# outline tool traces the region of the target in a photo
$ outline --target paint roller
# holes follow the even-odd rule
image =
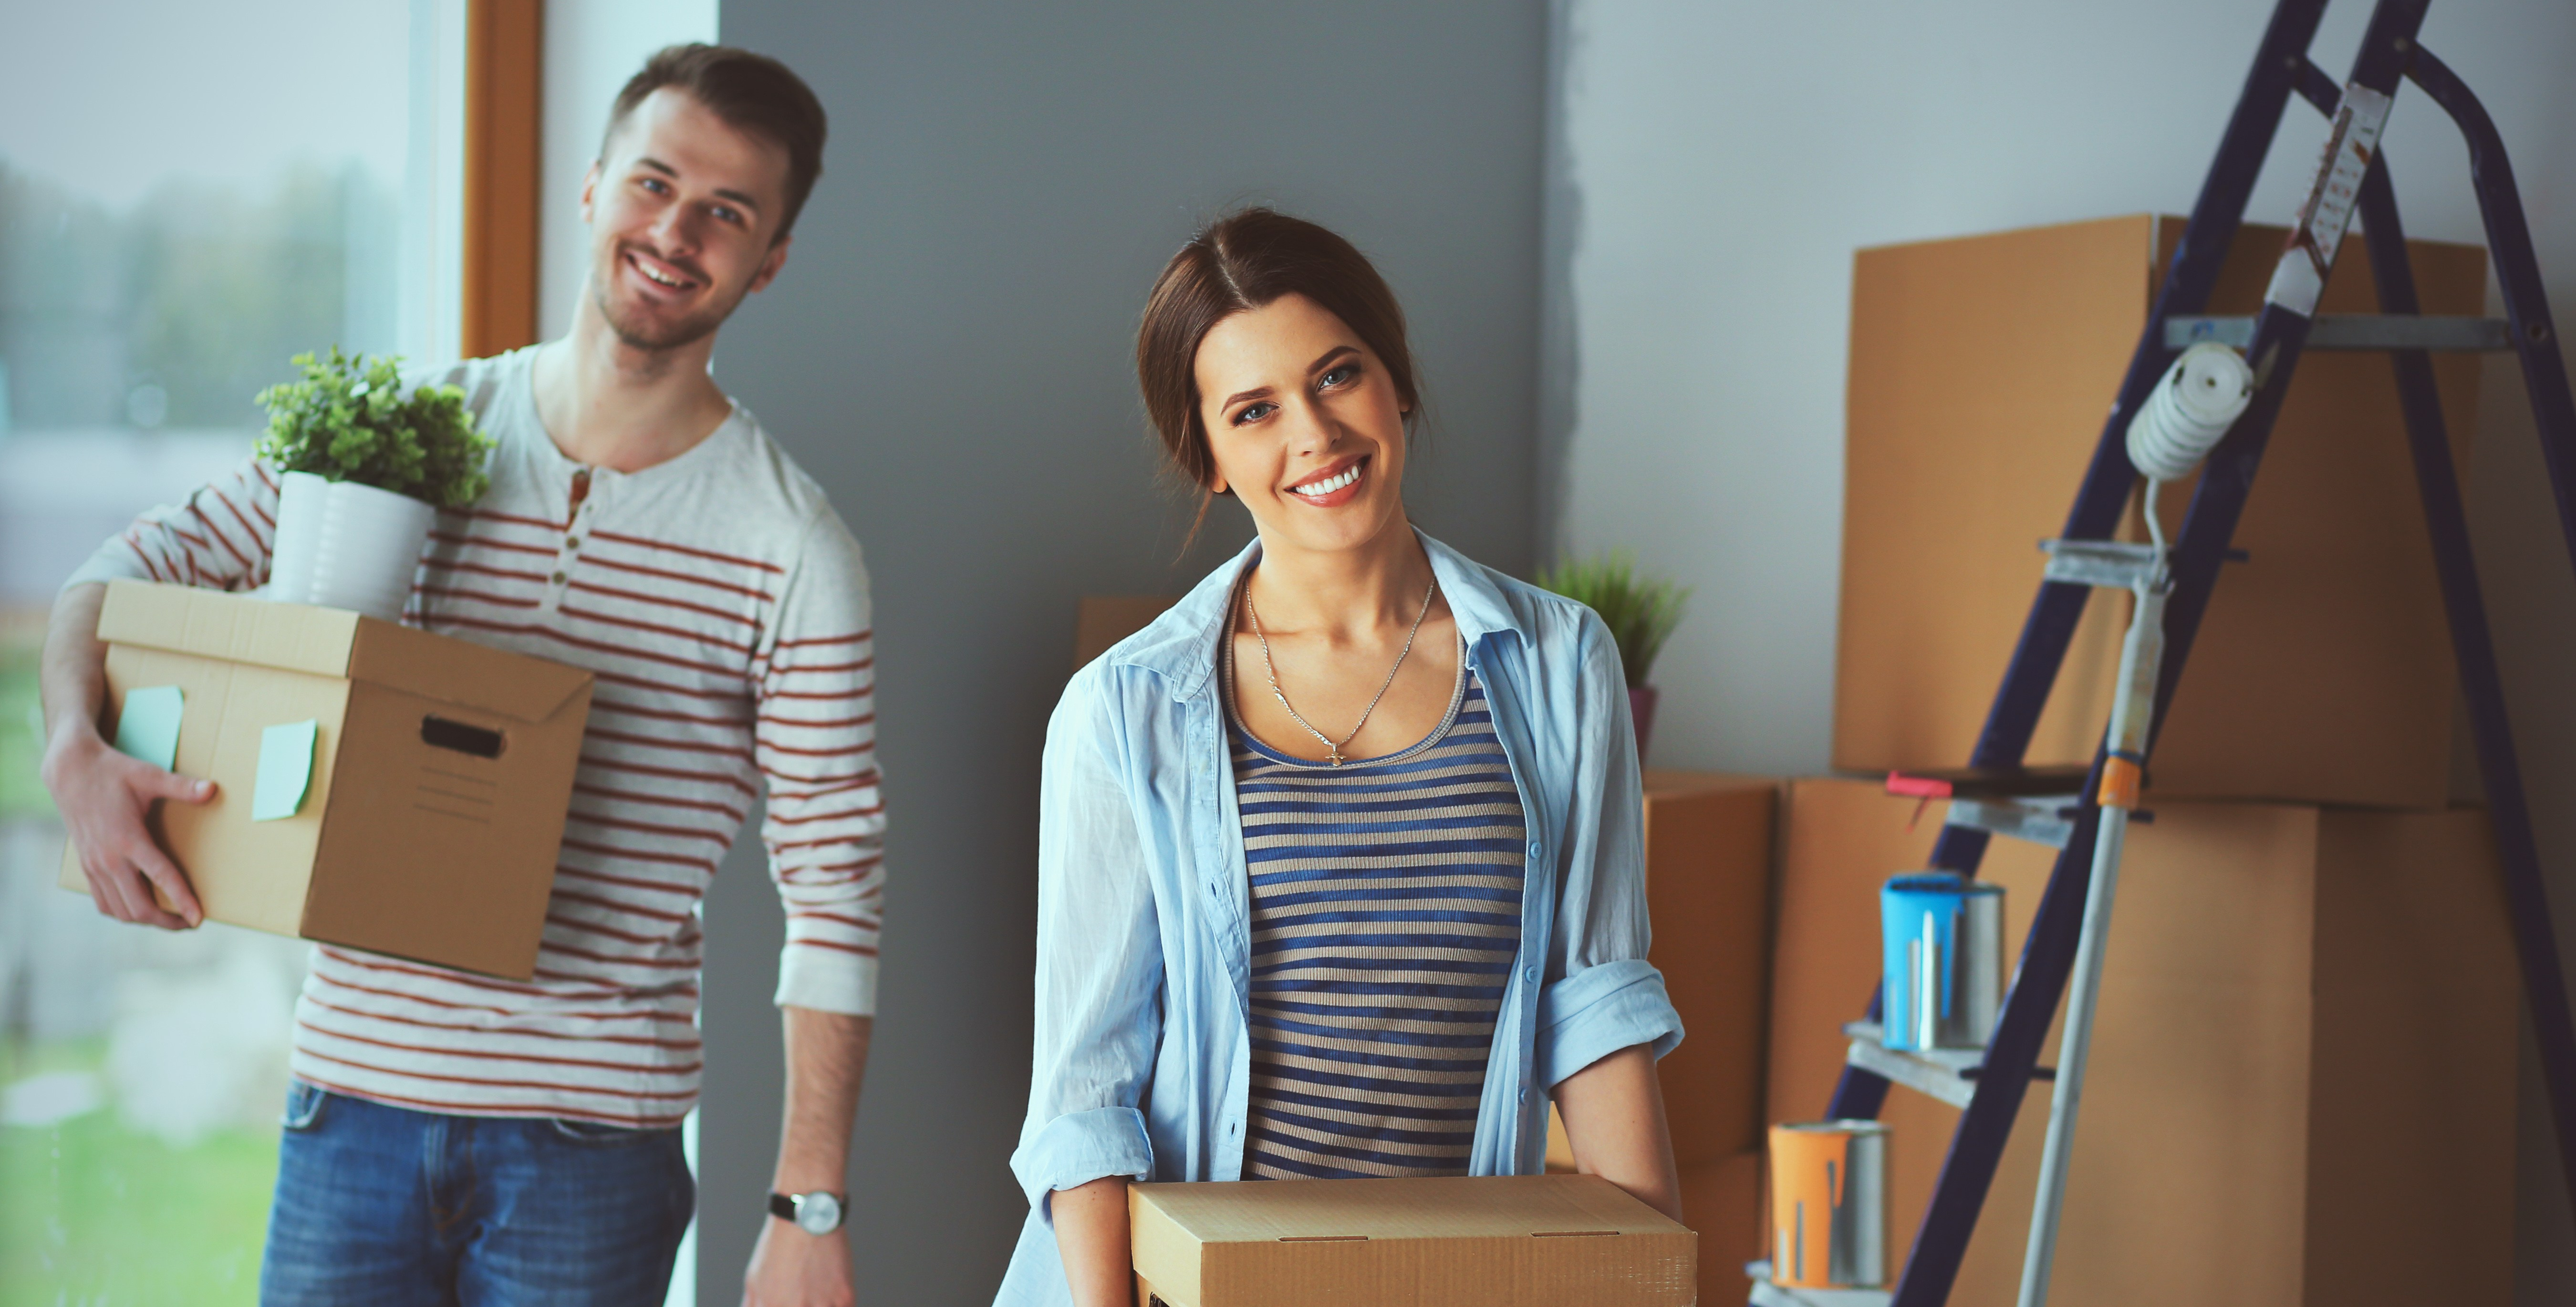
[[[2187,347],[2169,368],[2128,426],[2125,445],[2131,462],[2147,480],[2144,515],[2152,538],[2160,550],[2165,543],[2156,507],[2158,485],[2185,476],[2221,440],[2250,403],[2255,383],[2250,367],[2233,347],[2205,340]]]

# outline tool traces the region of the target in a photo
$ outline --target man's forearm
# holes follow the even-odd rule
[[[98,583],[86,583],[63,590],[53,605],[40,665],[40,691],[47,742],[69,722],[87,722],[95,729],[105,696],[104,647],[95,635],[107,587]]]
[[[872,1019],[790,1006],[783,1008],[787,1081],[780,1152],[773,1178],[773,1191],[789,1195],[818,1191],[842,1192],[853,1125],[872,1033]]]

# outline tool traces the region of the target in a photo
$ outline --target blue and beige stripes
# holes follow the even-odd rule
[[[1499,1006],[1520,941],[1525,818],[1480,685],[1464,668],[1446,719],[1428,738],[1401,753],[1336,767],[1287,758],[1235,726],[1233,760],[1250,879],[1252,1064],[1245,1177],[1266,1179],[1464,1174]]]

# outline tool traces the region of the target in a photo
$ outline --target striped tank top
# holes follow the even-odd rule
[[[1459,683],[1444,721],[1425,740],[1399,753],[1336,767],[1293,759],[1262,744],[1234,721],[1232,757],[1251,884],[1251,1078],[1245,1179],[1464,1175],[1500,1003],[1520,942],[1525,817],[1482,690],[1462,656]]]

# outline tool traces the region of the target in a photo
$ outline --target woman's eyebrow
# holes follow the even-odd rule
[[[1219,404],[1220,409],[1229,408],[1240,401],[1264,397],[1272,393],[1272,387],[1265,385],[1230,395]]]
[[[1359,351],[1348,343],[1335,346],[1328,350],[1314,362],[1309,365],[1308,371],[1310,375],[1322,370],[1345,355],[1357,356]]]

